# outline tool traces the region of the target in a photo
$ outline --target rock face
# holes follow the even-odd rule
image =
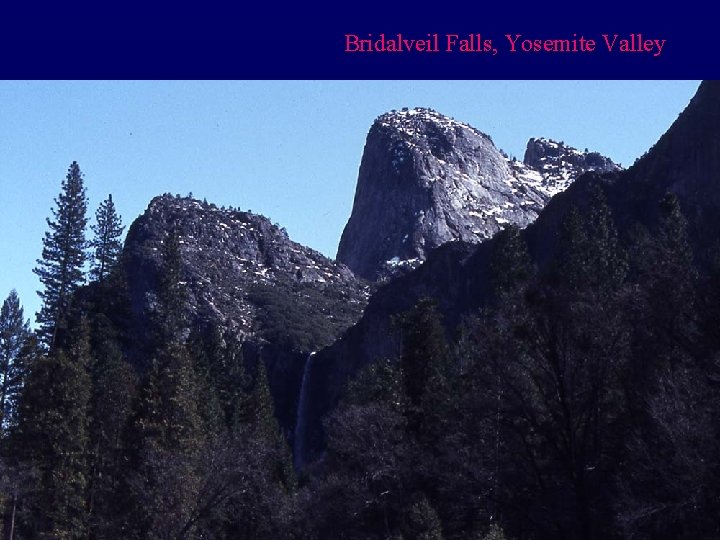
[[[188,309],[191,320],[222,321],[245,339],[263,339],[262,312],[264,303],[257,299],[267,289],[284,290],[293,302],[302,307],[314,308],[308,317],[326,317],[329,325],[338,331],[359,316],[370,292],[368,285],[356,278],[348,268],[329,259],[315,251],[290,240],[286,231],[263,216],[236,210],[227,210],[192,199],[163,195],[152,200],[145,213],[132,224],[126,241],[125,258],[131,274],[136,275],[141,269],[147,278],[133,281],[133,297],[147,310],[153,310],[154,292],[150,282],[160,268],[163,242],[171,230],[177,231],[186,275],[189,300]],[[338,315],[336,310],[341,301],[347,308],[347,317]],[[312,306],[307,291],[315,292],[321,301]],[[322,344],[309,340],[307,346],[318,346]]]
[[[474,242],[491,236],[507,223],[526,225],[534,219],[547,198],[540,188],[540,177],[524,167],[521,163],[511,161],[496,148],[489,136],[468,125],[448,118],[430,109],[413,109],[384,114],[375,121],[368,134],[360,169],[352,213],[340,240],[337,258],[359,275],[372,280],[386,276],[395,267],[413,268],[424,260],[431,249],[452,240]]]
[[[340,240],[337,258],[365,279],[379,280],[418,266],[431,250],[449,241],[476,243],[491,237],[510,223],[523,228],[533,221],[551,196],[565,188],[572,178],[587,169],[595,154],[584,154],[549,141],[538,140],[531,152],[531,166],[512,159],[496,148],[490,137],[469,125],[456,121],[430,109],[404,109],[385,114],[376,119],[368,134],[361,163],[352,213]]]
[[[668,191],[675,194],[689,223],[688,232],[693,242],[708,250],[713,250],[720,224],[720,81],[704,81],[691,101],[672,126],[648,152],[628,171],[627,182],[638,186],[632,191],[633,198],[625,197],[626,205],[633,205],[644,213],[649,213],[649,209],[642,207],[647,192],[654,193],[656,197]]]
[[[621,170],[621,167],[608,158],[596,152],[590,152],[586,150],[582,152],[561,142],[543,138],[531,138],[527,145],[523,162],[527,166],[539,172],[543,178],[543,186],[548,193],[552,195],[563,191],[578,177],[582,174],[589,171],[608,172],[615,172]]]
[[[147,209],[130,227],[124,248],[123,259],[137,329],[131,333],[137,336],[138,356],[142,356],[142,336],[147,336],[149,317],[156,308],[156,290],[162,262],[162,246],[170,231],[178,231],[187,296],[187,316],[190,328],[197,329],[218,326],[243,344],[248,356],[262,357],[266,364],[281,423],[288,429],[292,427],[302,371],[308,352],[329,344],[360,317],[370,293],[368,284],[356,278],[350,270],[315,251],[290,240],[286,232],[263,216],[236,210],[227,210],[193,199],[163,195],[152,200]]]

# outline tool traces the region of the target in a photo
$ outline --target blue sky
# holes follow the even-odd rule
[[[39,307],[37,280],[31,270],[41,252],[45,223],[70,162],[77,160],[84,174],[92,211],[111,192],[126,225],[142,213],[153,196],[166,192],[185,194],[263,214],[287,229],[291,238],[334,258],[341,231],[350,213],[365,136],[375,117],[393,108],[426,106],[470,124],[491,135],[496,145],[521,160],[528,138],[543,136],[563,141],[578,148],[596,150],[628,167],[656,141],[688,103],[699,81],[216,81],[104,82],[82,81],[18,82],[0,81],[0,251],[3,255],[0,289],[2,299],[15,287],[31,319]]]

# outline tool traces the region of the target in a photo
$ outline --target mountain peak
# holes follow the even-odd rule
[[[427,129],[433,127],[445,133],[468,130],[475,134],[490,139],[487,135],[468,124],[458,121],[451,117],[446,116],[431,108],[415,107],[417,108],[404,108],[400,110],[393,110],[378,117],[375,121],[375,125],[393,129],[399,133],[411,137],[428,137]]]
[[[369,131],[361,163],[352,214],[343,232],[338,249],[338,258],[358,275],[370,280],[382,280],[420,265],[432,249],[451,241],[477,243],[489,238],[510,224],[523,227],[531,223],[551,196],[565,188],[578,175],[588,169],[589,153],[581,153],[563,145],[560,153],[553,153],[552,146],[557,144],[541,139],[536,140],[537,164],[543,166],[542,170],[510,158],[496,147],[490,137],[476,128],[425,107],[387,112],[376,119]]]

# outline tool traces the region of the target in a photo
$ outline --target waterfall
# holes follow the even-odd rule
[[[307,389],[308,381],[312,362],[312,358],[316,352],[312,352],[307,356],[302,378],[298,403],[293,445],[293,459],[295,469],[299,471],[305,464],[305,452],[307,413],[308,400]]]

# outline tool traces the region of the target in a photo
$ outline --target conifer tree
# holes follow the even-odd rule
[[[189,352],[193,360],[195,371],[194,377],[197,384],[197,390],[204,398],[197,402],[203,433],[209,438],[213,438],[220,434],[225,424],[224,412],[219,398],[218,386],[215,377],[214,369],[217,356],[220,352],[215,350],[205,350],[203,340],[198,341],[197,335],[191,335],[188,347]]]
[[[635,329],[636,369],[640,370],[639,376],[643,379],[645,371],[654,371],[664,362],[677,363],[679,359],[697,355],[697,320],[695,293],[697,274],[687,233],[687,224],[675,196],[668,194],[660,203],[660,219],[654,234],[646,234],[636,239],[633,251],[633,261],[637,270],[638,290],[636,301],[637,307],[634,324]]]
[[[185,348],[171,343],[165,350],[159,352],[139,391],[125,444],[129,455],[129,468],[125,478],[130,504],[125,527],[143,537],[152,537],[181,530],[191,518],[196,501],[200,480],[197,473],[197,464],[204,442],[201,419],[197,403],[198,391],[191,359]]]
[[[698,276],[687,231],[687,224],[676,197],[668,193],[660,203],[660,218],[654,233],[636,241],[634,262],[638,267],[638,307],[634,322],[633,402],[640,413],[631,417],[632,422],[624,437],[627,444],[625,464],[620,478],[621,496],[617,504],[620,524],[637,536],[702,538],[717,535],[717,489],[719,472],[717,465],[719,430],[717,419],[717,385],[715,374],[716,357],[705,358],[698,328]]]
[[[242,346],[233,336],[225,339],[227,345],[223,352],[222,376],[217,379],[218,389],[218,399],[225,414],[226,424],[230,430],[235,429],[246,413],[249,405],[250,397],[248,393],[248,378],[245,371]]]
[[[92,393],[90,403],[90,440],[91,462],[90,468],[88,506],[90,531],[95,537],[108,538],[112,537],[112,525],[117,512],[115,499],[122,462],[122,435],[130,415],[135,383],[135,374],[133,368],[123,358],[111,325],[105,316],[101,314],[96,316],[92,337],[93,347],[93,361],[90,372],[92,379]]]
[[[179,237],[174,229],[168,236],[164,245],[164,263],[161,273],[158,295],[160,304],[158,320],[160,339],[156,352],[155,363],[157,369],[152,371],[158,377],[157,386],[161,401],[159,412],[162,416],[163,432],[160,443],[162,447],[188,450],[195,445],[192,440],[198,436],[199,420],[196,400],[198,387],[193,359],[190,355],[184,338],[186,292],[182,277]]]
[[[276,435],[279,429],[277,421],[274,415],[274,406],[272,396],[270,392],[266,368],[263,361],[260,358],[257,363],[255,378],[251,399],[251,421],[254,428],[263,439],[267,441],[272,441]]]
[[[604,193],[598,185],[590,188],[590,202],[584,214],[573,208],[562,224],[560,252],[558,259],[560,264],[558,271],[566,293],[577,294],[585,292],[596,297],[605,296],[618,289],[627,276],[627,263],[625,255],[620,247],[615,226]]]
[[[688,237],[686,221],[675,195],[668,195],[660,202],[661,216],[660,229],[653,257],[654,269],[651,269],[650,281],[656,297],[654,302],[663,320],[664,330],[668,331],[679,341],[688,340],[694,331],[695,282],[697,278],[697,272],[694,266],[693,256]]]
[[[504,533],[502,527],[495,521],[490,527],[487,533],[483,536],[481,540],[508,540]]]
[[[575,291],[580,288],[585,290],[586,282],[586,277],[591,268],[592,262],[590,256],[590,241],[587,230],[583,223],[583,219],[577,207],[573,206],[561,222],[560,229],[560,239],[559,252],[556,258],[554,271],[557,275],[557,279],[566,291]]]
[[[594,366],[604,370],[622,359],[619,350],[627,341],[627,321],[623,317],[628,291],[626,284],[628,273],[627,257],[619,242],[613,219],[602,190],[598,185],[590,188],[590,203],[582,215],[576,209],[572,210],[562,225],[559,253],[555,263],[555,280],[545,288],[546,296],[543,309],[557,322],[561,321],[570,331],[565,333],[566,337],[572,335],[575,345],[584,350],[595,350],[593,354],[605,352],[596,358],[600,365]],[[588,370],[592,364],[587,357],[584,361]],[[596,373],[595,380],[599,379],[600,375]]]
[[[22,358],[22,349],[30,334],[29,327],[29,321],[25,320],[23,310],[16,292],[13,288],[0,309],[0,431],[4,432],[14,421],[18,395],[22,386],[22,376],[24,372]]]
[[[91,226],[94,236],[89,245],[93,250],[93,259],[90,274],[92,278],[100,283],[104,282],[117,263],[122,249],[121,236],[124,229],[121,218],[116,212],[111,193],[106,200],[101,203],[95,213],[96,223]]]
[[[504,302],[513,293],[527,284],[533,274],[534,268],[519,228],[515,226],[511,226],[501,231],[495,236],[490,263],[490,268],[492,276],[493,293],[497,302]]]
[[[249,399],[250,403],[252,429],[261,443],[269,449],[268,455],[269,459],[268,467],[271,479],[287,490],[294,488],[296,481],[292,465],[291,453],[280,431],[279,425],[275,416],[274,403],[270,389],[265,365],[261,358],[257,362],[255,379],[252,393]]]
[[[628,269],[627,255],[620,245],[617,232],[605,194],[599,186],[594,186],[591,190],[591,199],[586,224],[591,243],[590,248],[592,253],[591,257],[594,265],[592,269],[592,285],[605,292],[615,290],[622,285],[627,277]]]
[[[38,334],[43,344],[52,351],[55,344],[58,331],[64,324],[72,294],[83,282],[83,268],[86,258],[86,246],[85,233],[87,222],[86,212],[88,203],[82,174],[76,161],[70,165],[66,178],[62,182],[61,192],[55,200],[56,208],[52,209],[53,219],[47,218],[49,229],[44,235],[42,255],[34,271],[39,277],[44,289],[38,293],[44,304],[36,317],[39,325]]]
[[[69,352],[59,348],[52,353],[36,359],[31,367],[21,399],[19,423],[17,436],[18,456],[24,464],[36,471],[36,481],[26,503],[30,516],[27,525],[36,537],[69,539],[84,537],[87,531],[86,491],[88,482],[88,412],[91,386],[88,370],[90,355],[87,323],[83,321],[73,337]]]

